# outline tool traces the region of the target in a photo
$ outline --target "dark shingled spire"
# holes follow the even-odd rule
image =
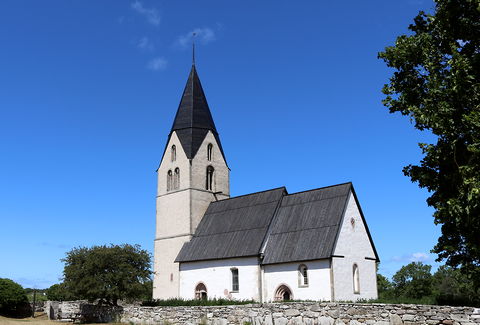
[[[221,144],[211,113],[194,64],[193,64],[176,114],[170,134],[171,135],[175,130],[188,159],[193,159],[204,140],[208,132],[211,131],[215,137],[225,160],[225,158]]]

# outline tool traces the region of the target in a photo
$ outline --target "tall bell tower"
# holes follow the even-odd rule
[[[179,296],[179,264],[175,260],[184,243],[190,240],[211,201],[229,198],[229,171],[218,133],[216,128],[196,70],[194,61],[170,132],[160,165],[157,171],[158,177],[156,204],[156,231],[154,247],[154,266],[153,299],[165,299]]]

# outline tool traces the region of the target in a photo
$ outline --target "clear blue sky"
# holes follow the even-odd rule
[[[156,170],[191,66],[190,33],[197,31],[197,67],[231,170],[231,192],[234,196],[285,185],[290,193],[349,181],[353,182],[381,259],[380,272],[390,277],[403,265],[415,259],[434,264],[435,257],[429,253],[440,233],[424,200],[429,195],[402,174],[402,167],[422,159],[416,143],[434,141],[433,136],[415,131],[408,118],[391,114],[381,105],[381,88],[392,73],[376,55],[403,33],[419,10],[431,11],[434,5],[428,0],[314,1],[209,1],[121,1],[5,0],[0,2],[0,219],[0,277],[11,278],[27,287],[44,288],[60,281],[63,265],[60,260],[72,247],[114,243],[138,244],[153,252],[155,216]]]

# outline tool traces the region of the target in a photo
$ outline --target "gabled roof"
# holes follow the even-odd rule
[[[282,197],[287,193],[283,187],[265,191],[214,202],[210,204],[195,233],[190,242],[185,243],[176,259],[176,262],[231,258],[235,257],[258,256],[269,226]]]
[[[288,262],[329,258],[333,253],[335,243],[351,188],[351,183],[338,185],[289,195],[284,197],[273,222],[264,253],[263,264],[270,264]]]
[[[176,262],[183,262],[263,255],[262,264],[270,264],[330,258],[334,253],[336,241],[341,228],[342,219],[351,193],[356,201],[358,207],[377,260],[378,256],[362,212],[351,183],[341,184],[293,194],[288,194],[284,187],[228,199],[211,203],[190,242],[185,243],[177,257]]]
[[[213,133],[224,158],[225,159],[222,146],[200,81],[195,65],[193,64],[177,111],[169,137],[170,138],[173,132],[176,132],[179,139],[188,159],[193,159],[206,136],[209,130]]]

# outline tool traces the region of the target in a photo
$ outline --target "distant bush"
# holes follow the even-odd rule
[[[46,289],[46,296],[47,300],[56,301],[66,301],[77,300],[77,299],[66,287],[64,283],[59,283],[61,284],[55,284]]]
[[[154,307],[155,306],[210,306],[233,305],[239,305],[252,304],[257,302],[253,300],[243,300],[217,299],[217,298],[205,300],[189,300],[178,298],[173,299],[159,300],[152,300],[143,302],[142,306]]]
[[[4,278],[0,278],[0,314],[7,316],[20,317],[25,317],[31,314],[31,309],[28,300],[27,296],[22,286],[13,281],[9,279]]]
[[[480,307],[480,289],[474,290],[474,279],[470,276],[461,272],[461,271],[444,265],[439,267],[437,271],[432,275],[431,272],[431,267],[420,262],[414,262],[402,267],[393,277],[393,282],[391,282],[385,277],[380,274],[377,274],[378,299],[365,301],[369,303],[415,304],[427,304]]]

